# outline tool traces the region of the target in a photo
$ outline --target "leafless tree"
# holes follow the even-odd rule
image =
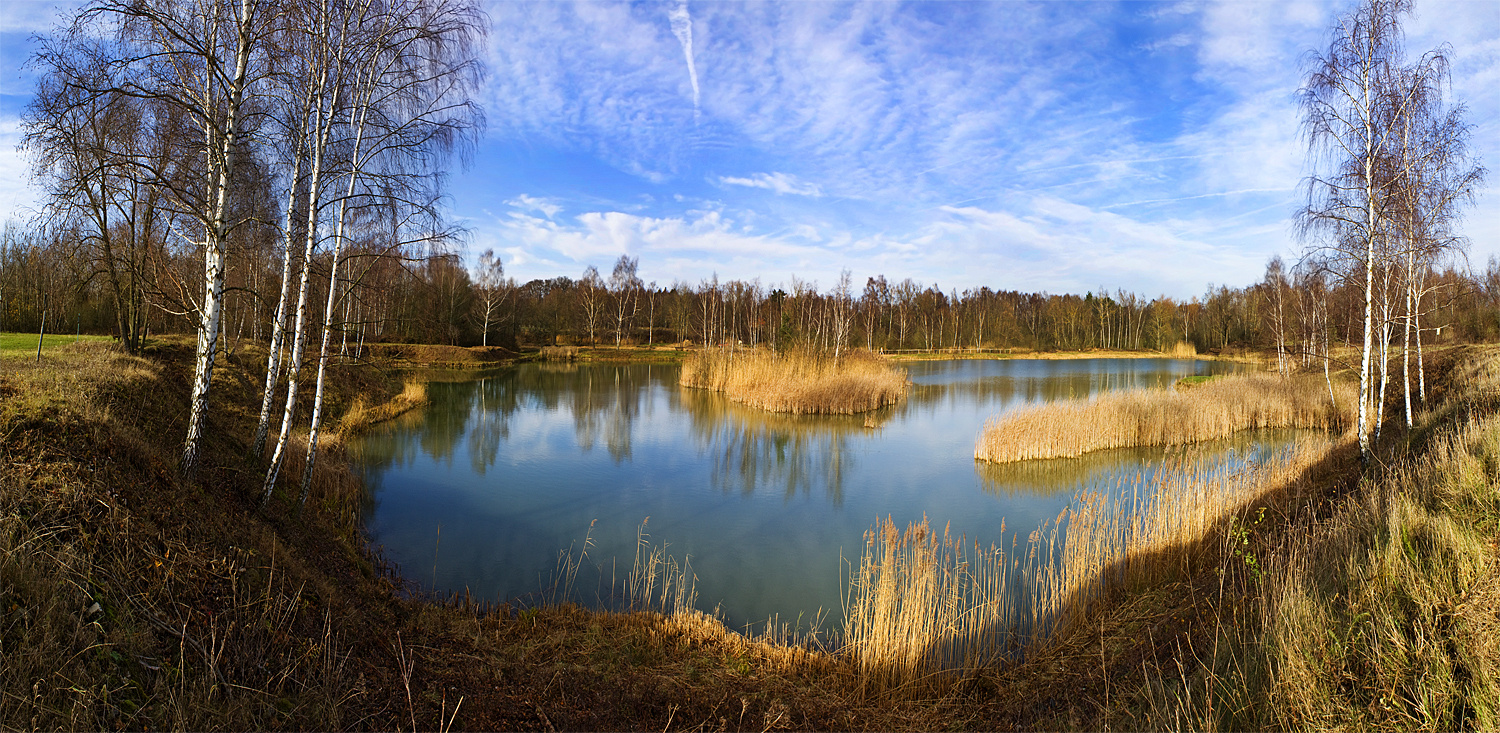
[[[514,289],[512,284],[505,278],[502,260],[491,249],[487,249],[478,259],[474,280],[479,296],[478,302],[482,313],[482,345],[487,346],[488,331],[491,323],[497,321],[498,312],[508,296]]]
[[[596,343],[596,331],[599,319],[603,306],[604,284],[596,267],[589,265],[578,282],[580,293],[580,300],[583,307],[589,343]]]
[[[1303,237],[1339,260],[1344,277],[1353,283],[1362,280],[1364,311],[1357,431],[1362,457],[1368,458],[1371,448],[1372,419],[1383,403],[1383,395],[1372,391],[1372,359],[1376,351],[1377,270],[1392,258],[1389,213],[1397,182],[1388,155],[1401,130],[1390,124],[1412,100],[1399,92],[1397,81],[1403,69],[1401,19],[1410,9],[1410,0],[1368,0],[1338,21],[1327,52],[1314,56],[1302,94],[1303,127],[1317,172],[1306,179],[1308,203],[1298,216]],[[1430,54],[1417,63],[1420,68],[1441,64],[1437,54]]]
[[[609,290],[613,299],[615,314],[615,347],[619,349],[622,339],[639,308],[638,295],[642,285],[637,273],[638,259],[622,254],[615,264],[609,282]]]

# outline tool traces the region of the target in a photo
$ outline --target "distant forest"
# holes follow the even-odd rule
[[[984,349],[1082,350],[1095,348],[1168,351],[1185,342],[1201,352],[1282,347],[1289,358],[1310,362],[1330,346],[1358,345],[1363,324],[1363,283],[1338,277],[1311,259],[1290,268],[1273,259],[1262,281],[1244,288],[1209,285],[1203,295],[1183,300],[1118,291],[1077,294],[1030,293],[991,289],[945,290],[938,285],[875,276],[860,285],[847,277],[830,286],[794,279],[788,283],[712,279],[699,283],[645,284],[637,276],[638,260],[622,257],[606,276],[591,267],[580,275],[518,283],[506,277],[497,258],[483,256],[472,270],[455,254],[410,251],[381,241],[356,241],[345,255],[333,321],[340,353],[357,356],[368,342],[397,342],[518,347],[556,344],[735,343],[781,347],[843,343],[879,350]],[[92,246],[75,231],[44,232],[11,223],[0,238],[0,331],[37,331],[45,312],[48,330],[93,333],[194,333],[193,296],[203,269],[201,250],[156,242],[127,259]],[[1423,299],[1417,311],[1423,342],[1500,341],[1500,262],[1474,275],[1453,267],[1420,272]],[[246,340],[265,341],[271,332],[282,268],[274,236],[250,236],[239,237],[227,275],[221,347],[234,349]],[[326,300],[329,262],[316,261],[311,282],[317,303]],[[111,283],[123,280],[137,285],[121,299]],[[1400,340],[1399,326],[1388,329],[1392,343]],[[1405,297],[1393,284],[1390,299]]]

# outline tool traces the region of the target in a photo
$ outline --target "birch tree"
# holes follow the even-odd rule
[[[504,275],[503,262],[494,253],[492,249],[488,249],[479,257],[474,277],[474,282],[479,292],[479,305],[482,311],[482,345],[487,346],[487,339],[490,325],[495,319],[496,314],[510,289]]]
[[[347,166],[347,186],[335,213],[330,275],[317,364],[317,376],[299,502],[305,506],[316,460],[326,381],[326,364],[337,308],[338,281],[353,202],[366,199],[377,211],[398,212],[397,218],[426,222],[436,218],[436,203],[441,197],[434,188],[441,179],[432,168],[480,125],[480,114],[470,95],[478,86],[477,42],[482,36],[481,14],[470,3],[441,0],[400,0],[371,14],[372,25],[352,92],[353,102],[347,126],[352,135]],[[428,228],[435,246],[441,241],[436,229]],[[368,180],[364,194],[356,199],[359,187]]]
[[[303,241],[297,300],[292,329],[286,393],[278,437],[270,458],[261,493],[261,506],[269,502],[283,463],[295,416],[308,316],[308,301],[313,259],[319,242],[321,212],[324,204],[322,186],[327,176],[324,167],[330,140],[343,103],[353,20],[347,14],[336,18],[329,0],[323,0],[306,6],[303,22],[297,27],[292,43],[305,55],[305,63],[298,66],[312,72],[312,118],[305,124],[312,132],[307,149],[309,172],[302,230]],[[269,424],[269,412],[263,409],[261,423],[257,430],[257,443]],[[276,377],[268,362],[268,383],[274,388]],[[269,393],[263,400],[263,408],[269,399]]]
[[[1388,257],[1387,224],[1383,218],[1394,188],[1380,165],[1394,131],[1382,123],[1390,118],[1385,109],[1400,102],[1391,99],[1392,80],[1401,63],[1400,17],[1411,9],[1409,0],[1369,0],[1339,20],[1326,53],[1315,55],[1302,93],[1302,125],[1317,172],[1305,179],[1308,203],[1298,216],[1302,236],[1340,256],[1345,264],[1345,277],[1360,284],[1364,305],[1363,335],[1359,378],[1357,432],[1362,458],[1367,460],[1371,450],[1372,399],[1382,399],[1371,390],[1371,362],[1375,349],[1376,274],[1380,261]]]
[[[596,343],[596,330],[603,305],[602,300],[605,289],[603,281],[596,267],[589,265],[578,282],[580,300],[584,315],[589,343]]]
[[[142,167],[182,222],[173,233],[203,253],[202,297],[193,297],[192,317],[197,333],[196,355],[187,430],[180,463],[182,474],[190,480],[197,472],[201,442],[205,433],[212,374],[221,328],[229,239],[250,220],[238,214],[232,196],[242,156],[249,154],[254,146],[242,134],[255,125],[247,121],[254,106],[251,100],[265,73],[263,41],[270,11],[260,0],[104,0],[82,12],[74,28],[79,31],[97,23],[111,27],[120,39],[120,55],[112,61],[119,83],[95,93],[118,94],[169,107],[194,132],[172,141],[181,147],[165,168]]]
[[[615,320],[615,345],[617,350],[620,346],[623,337],[634,317],[638,308],[638,293],[642,284],[637,274],[638,258],[632,258],[622,254],[615,264],[609,282],[609,289],[614,300]]]

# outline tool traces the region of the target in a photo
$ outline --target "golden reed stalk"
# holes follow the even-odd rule
[[[1329,453],[1331,440],[1309,437],[1275,459],[1235,467],[1213,458],[1189,454],[1168,460],[1154,484],[1144,485],[1140,474],[1108,495],[1086,491],[1021,543],[1013,536],[1010,548],[979,546],[931,529],[925,518],[901,531],[887,519],[866,534],[865,549],[850,579],[845,604],[844,650],[853,664],[858,684],[864,693],[930,693],[967,672],[1025,652],[1082,619],[1118,588],[1169,578],[1222,551],[1216,526],[1232,514],[1243,514],[1261,498],[1296,484],[1306,470]]]
[[[769,411],[797,414],[852,414],[872,410],[898,402],[905,396],[908,383],[906,370],[895,367],[884,358],[863,350],[850,351],[837,361],[830,355],[796,350],[778,354],[759,349],[734,349],[714,348],[696,352],[683,363],[680,382],[683,386],[724,392],[731,400]]]
[[[1348,409],[1356,403],[1350,387],[1342,384],[1336,407],[1323,380],[1308,378],[1283,378],[1273,375],[1226,376],[1185,391],[1137,390],[1104,393],[1086,401],[1056,402],[1023,407],[989,420],[976,443],[975,458],[996,463],[1037,459],[1073,457],[1092,451],[1123,447],[1181,445],[1227,437],[1240,430],[1264,428],[1301,428],[1339,430],[1350,423]]]

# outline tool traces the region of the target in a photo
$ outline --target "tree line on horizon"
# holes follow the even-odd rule
[[[1122,289],[1076,294],[973,288],[962,290],[882,275],[867,278],[862,289],[838,283],[831,289],[794,277],[789,284],[712,278],[697,283],[645,284],[635,275],[639,259],[621,256],[629,265],[605,278],[592,266],[577,278],[562,276],[519,283],[505,276],[497,258],[482,256],[469,268],[453,253],[402,257],[389,271],[344,284],[331,326],[336,336],[330,351],[344,358],[362,358],[369,343],[393,343],[530,348],[556,344],[610,346],[728,344],[777,349],[842,345],[883,352],[965,350],[1087,351],[1097,349],[1172,353],[1180,343],[1200,354],[1252,349],[1279,353],[1289,369],[1316,367],[1326,349],[1361,345],[1364,299],[1358,283],[1334,276],[1328,263],[1309,260],[1291,267],[1273,258],[1260,281],[1244,287],[1209,285],[1200,297],[1149,297]],[[88,278],[88,251],[61,237],[43,237],[12,223],[0,236],[0,331],[36,331],[46,310],[50,330],[114,335],[118,339],[115,295],[97,278]],[[1483,271],[1470,272],[1461,259],[1421,270],[1423,285],[1417,321],[1425,342],[1500,342],[1500,260],[1491,259]],[[274,314],[271,299],[255,291],[252,281],[272,282],[279,263],[268,259],[257,279],[243,263],[231,273],[221,348],[232,352],[246,342],[267,344]],[[193,334],[192,319],[172,312],[172,293],[157,286],[136,294],[149,308],[151,334]],[[202,264],[184,252],[154,262],[179,271],[156,276],[172,284]],[[1400,323],[1392,319],[1392,343]],[[326,296],[326,283],[313,293]]]

